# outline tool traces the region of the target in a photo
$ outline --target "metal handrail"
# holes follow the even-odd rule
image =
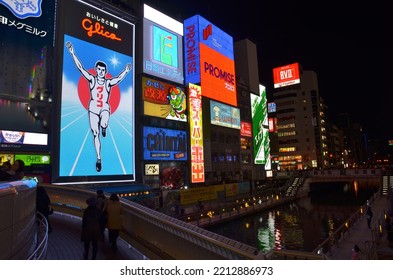
[[[37,216],[36,220],[38,225],[37,232],[37,240],[36,244],[37,244],[36,248],[32,254],[28,257],[28,260],[41,260],[46,258],[46,254],[48,245],[48,222],[44,215],[37,211]]]

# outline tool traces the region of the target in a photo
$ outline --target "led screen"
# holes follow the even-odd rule
[[[236,86],[236,79],[234,62],[233,41],[232,37],[199,15],[196,15],[185,20],[184,25],[185,67],[185,76],[186,84],[191,83],[200,84],[203,89],[203,96],[235,106],[237,106]]]
[[[55,1],[46,1],[31,1],[27,4],[17,3],[22,1],[0,1],[0,34],[1,39],[0,58],[0,130],[9,131],[14,131],[21,134],[30,133],[42,134],[47,140],[51,118],[51,110],[53,71],[53,49],[55,6]],[[31,147],[29,143],[22,142],[17,145],[3,142],[2,148],[22,149],[26,150],[38,148]],[[48,149],[46,142],[38,145],[43,145],[42,149]]]
[[[134,26],[131,22],[80,1],[59,1],[59,23],[58,46],[61,57],[59,97],[58,112],[60,112],[58,127],[58,161],[54,171],[54,183],[61,183],[131,181],[135,181],[134,115]]]
[[[227,127],[231,128],[240,129],[240,110],[237,108],[221,103],[211,100],[210,103],[210,108],[211,124]]]
[[[183,24],[144,4],[143,33],[143,72],[150,75],[181,84],[184,82],[183,65]]]

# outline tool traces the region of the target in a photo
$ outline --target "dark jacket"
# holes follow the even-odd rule
[[[46,217],[50,214],[50,204],[51,202],[49,197],[44,187],[40,186],[38,186],[36,192],[36,209]]]
[[[101,210],[99,209],[94,205],[89,205],[84,211],[84,212],[82,220],[82,228],[81,241],[86,242],[94,241],[98,241],[101,237],[101,229],[102,227],[105,223],[104,216]]]

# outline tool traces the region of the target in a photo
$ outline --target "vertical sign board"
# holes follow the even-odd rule
[[[278,88],[292,85],[301,83],[300,82],[300,76],[299,65],[298,63],[294,63],[292,64],[275,68],[273,70],[273,76],[274,88]]]
[[[202,99],[201,87],[190,83],[189,86],[189,103],[190,129],[191,163],[191,183],[202,183],[205,181],[204,160],[203,134],[202,113]]]
[[[250,94],[251,99],[252,121],[253,138],[254,150],[254,164],[266,164],[267,161],[270,161],[270,142],[268,130],[267,104],[265,87],[260,84],[260,96],[254,94]]]
[[[21,149],[29,149],[29,145],[43,145],[37,148],[48,149],[48,133],[51,117],[51,107],[53,74],[53,41],[54,35],[55,1],[47,0],[32,0],[28,1],[0,1],[0,38],[1,43],[0,54],[0,136],[1,148]]]
[[[143,72],[150,75],[174,82],[180,84],[184,84],[183,61],[183,24],[144,4],[143,33]]]
[[[185,76],[186,84],[191,83],[196,84],[200,83],[203,89],[203,96],[231,105],[237,106],[236,80],[234,59],[233,40],[231,36],[227,34],[199,15],[196,15],[184,21],[184,36],[185,58]]]
[[[58,119],[58,131],[53,132],[59,135],[56,140],[58,156],[52,157],[58,160],[54,166],[54,183],[65,184],[69,183],[134,181],[135,172],[134,125],[134,24],[129,21],[126,16],[113,14],[82,1],[68,0],[60,0],[58,4],[57,46],[59,54],[59,87],[57,91],[59,101],[56,105],[56,110],[59,114]]]

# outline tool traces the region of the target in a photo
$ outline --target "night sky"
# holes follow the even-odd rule
[[[348,112],[352,122],[359,122],[369,134],[369,138],[382,140],[393,139],[393,126],[390,115],[392,105],[393,83],[393,41],[393,20],[386,2],[380,3],[376,1],[363,3],[355,2],[357,6],[346,6],[346,1],[291,1],[287,0],[273,1],[242,0],[240,5],[233,5],[231,1],[199,0],[145,0],[147,4],[179,21],[194,15],[199,14],[233,37],[234,41],[248,38],[256,43],[258,52],[260,83],[266,86],[268,97],[274,95],[272,68],[296,62],[300,63],[304,70],[311,70],[317,72],[320,93],[328,107],[333,119],[340,113]]]

